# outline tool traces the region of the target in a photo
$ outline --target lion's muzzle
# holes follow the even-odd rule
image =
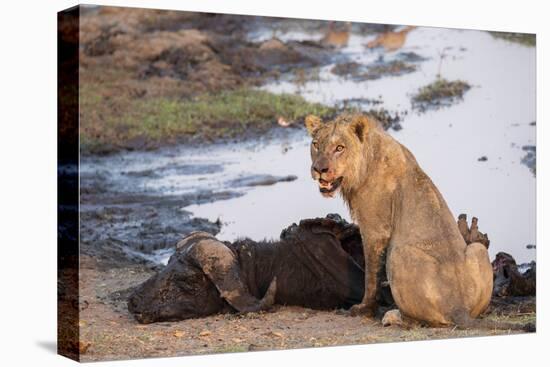
[[[340,188],[343,178],[342,176],[341,176],[331,181],[324,180],[326,179],[319,178],[318,183],[319,181],[319,189],[322,195],[326,197],[333,197],[337,190]]]

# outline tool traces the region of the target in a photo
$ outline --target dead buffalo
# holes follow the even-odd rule
[[[295,305],[318,309],[348,308],[362,300],[364,288],[364,260],[360,232],[356,225],[348,223],[337,215],[332,214],[324,218],[302,220],[298,225],[294,224],[282,231],[279,241],[253,241],[245,238],[232,243],[219,241],[213,236],[205,232],[195,232],[180,241],[175,252],[164,269],[136,288],[128,300],[128,309],[140,323],[181,320],[226,312],[251,312],[269,308],[272,304]],[[526,295],[535,293],[535,266],[523,274],[518,271],[516,263],[510,255],[500,252],[492,264],[495,278],[493,296],[506,295]],[[380,306],[392,306],[393,300],[384,272],[381,276],[382,290],[377,301]],[[477,227],[473,220],[471,227],[466,224],[466,215],[460,215],[458,222],[459,229],[465,238],[471,238]],[[489,246],[487,234],[480,234]]]
[[[232,243],[219,241],[209,233],[195,232],[178,243],[176,251],[165,268],[138,287],[128,300],[128,309],[140,323],[180,320],[199,317],[221,312],[246,312],[266,309],[274,303],[285,305],[298,305],[316,309],[348,308],[362,300],[364,287],[364,276],[361,237],[357,226],[347,223],[336,215],[330,215],[325,218],[302,220],[298,225],[294,224],[282,231],[279,241],[273,242],[263,241],[259,243],[246,238]]]
[[[527,269],[523,273],[520,272],[515,260],[511,255],[504,252],[498,252],[492,264],[493,268],[494,280],[493,296],[536,296],[536,262],[531,262],[530,264],[526,264]]]

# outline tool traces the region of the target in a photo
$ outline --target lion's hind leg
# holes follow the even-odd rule
[[[437,258],[422,249],[412,246],[390,247],[386,266],[392,294],[395,301],[402,315],[420,322],[432,325],[447,325],[453,323],[449,316],[456,295],[450,287],[448,280],[454,272],[451,268],[443,267]]]
[[[465,269],[465,275],[469,283],[464,296],[466,305],[470,316],[474,318],[480,315],[488,306],[491,298],[493,286],[493,273],[487,249],[482,243],[475,242],[467,246],[465,252]]]

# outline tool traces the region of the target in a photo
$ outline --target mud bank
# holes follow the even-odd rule
[[[427,58],[412,51],[400,52],[394,57],[380,57],[366,64],[353,61],[354,57],[343,50],[356,33],[365,36],[391,31],[395,25],[348,24],[325,21],[281,19],[217,14],[159,11],[127,8],[93,7],[83,11],[81,22],[80,78],[81,150],[82,154],[109,154],[123,150],[150,150],[173,144],[215,142],[239,139],[255,138],[276,127],[279,120],[301,123],[306,115],[313,114],[329,117],[337,112],[337,103],[314,103],[294,93],[282,94],[256,89],[281,80],[290,82],[298,87],[318,79],[320,70],[329,66],[337,76],[358,82],[397,77],[415,72]]]
[[[258,42],[250,39],[249,32],[273,21],[268,18],[123,8],[97,7],[84,10],[81,20],[80,76],[82,85],[80,103],[81,151],[85,154],[105,154],[123,150],[140,150],[155,149],[169,144],[219,140],[226,138],[257,136],[276,126],[277,118],[293,121],[301,120],[308,114],[331,114],[335,111],[329,107],[307,102],[298,95],[281,96],[253,89],[296,70],[308,70],[328,64],[335,56],[334,48],[318,40],[282,41],[275,36]]]

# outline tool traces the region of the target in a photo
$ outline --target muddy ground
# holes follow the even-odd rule
[[[369,80],[402,75],[414,71],[423,58],[413,52],[402,53],[397,61],[379,60],[371,65],[361,66],[351,61],[342,53],[336,40],[328,36],[314,40],[279,40],[277,32],[289,30],[327,32],[330,28],[338,35],[338,29],[346,27],[344,23],[320,21],[301,21],[259,17],[104,7],[84,8],[81,16],[80,73],[80,122],[81,150],[83,154],[108,154],[123,150],[154,149],[171,144],[212,142],[260,135],[278,126],[277,121],[283,120],[299,126],[305,116],[311,113],[327,117],[333,116],[347,106],[328,106],[308,102],[298,95],[279,95],[257,90],[257,87],[281,78],[290,78],[298,85],[318,76],[319,67],[337,62],[334,73],[357,80]],[[396,26],[365,24],[354,24],[352,30],[367,34],[390,30]],[[270,39],[252,40],[252,33],[258,29],[274,33]],[[392,127],[394,122],[383,119],[387,115],[396,115],[394,111],[384,111],[382,122]]]
[[[143,325],[136,322],[127,311],[125,300],[129,293],[129,288],[148,278],[153,272],[140,265],[129,265],[102,271],[94,258],[82,255],[81,260],[80,336],[83,347],[82,361],[88,361],[219,353],[361,344],[511,334],[505,330],[462,330],[447,328],[433,328],[417,327],[406,329],[394,326],[384,328],[378,320],[351,317],[341,310],[327,311],[318,311],[300,307],[277,306],[269,312],[252,313],[244,315],[221,314],[199,319]],[[535,320],[535,297],[511,299],[496,299],[485,316],[494,319],[523,323]]]
[[[261,42],[250,42],[245,35],[259,23],[265,22],[264,18],[225,15],[104,7],[85,9],[81,18],[80,72],[81,84],[81,149],[83,153],[106,154],[120,150],[153,149],[169,144],[195,141],[204,142],[254,133],[262,133],[275,126],[279,117],[292,121],[302,119],[309,113],[334,114],[334,109],[307,102],[298,96],[278,96],[256,90],[254,88],[285,73],[317,67],[328,63],[334,55],[332,48],[320,42],[281,41],[275,38]]]
[[[325,30],[328,22],[287,20],[233,16],[102,7],[84,10],[81,20],[81,150],[84,164],[92,163],[98,154],[113,154],[122,150],[149,150],[179,143],[216,142],[254,137],[279,129],[281,119],[295,126],[310,112],[326,117],[368,102],[371,111],[387,128],[399,130],[403,112],[378,109],[379,100],[359,101],[349,100],[342,106],[325,106],[308,102],[297,96],[278,96],[253,89],[268,81],[289,76],[298,83],[305,78],[314,78],[317,67],[338,61],[332,72],[345,78],[368,80],[411,73],[424,58],[414,52],[403,53],[397,62],[378,61],[371,65],[359,65],[338,55],[338,45],[323,41],[280,41],[275,34],[276,29],[291,27]],[[318,311],[297,307],[278,306],[271,312],[243,315],[218,315],[200,319],[140,326],[128,313],[125,300],[131,289],[163,266],[153,257],[160,252],[172,249],[178,240],[192,231],[201,230],[217,235],[223,223],[195,217],[182,207],[237,197],[243,191],[198,189],[181,194],[155,194],[142,188],[140,179],[168,173],[162,170],[140,170],[121,172],[122,180],[100,169],[81,173],[80,179],[80,266],[80,331],[82,359],[86,361],[338,345],[504,334],[508,331],[381,327],[380,321],[353,318],[340,311]],[[520,322],[535,320],[534,297],[497,305],[486,316]],[[230,185],[236,189],[243,186],[270,185],[293,180],[292,176],[265,176],[244,176]],[[224,169],[213,165],[183,165],[165,168],[191,175]],[[274,38],[263,41],[251,41],[245,36],[260,26],[274,28]],[[395,26],[354,24],[354,31],[378,33],[391,31]],[[534,169],[535,147],[525,147],[525,163]]]

